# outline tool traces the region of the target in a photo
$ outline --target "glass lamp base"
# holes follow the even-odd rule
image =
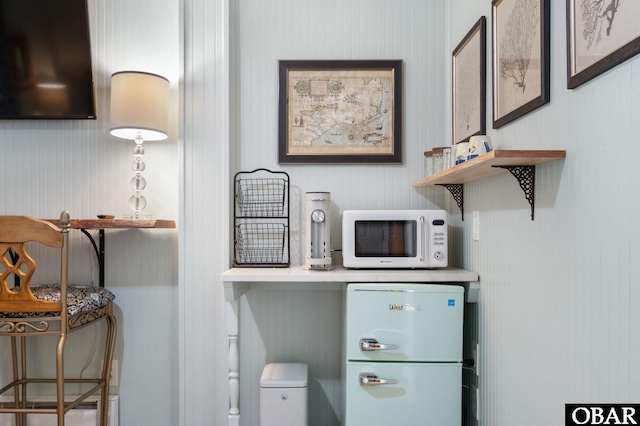
[[[144,213],[126,213],[122,215],[123,220],[124,219],[137,219],[148,220],[153,219],[153,215]]]

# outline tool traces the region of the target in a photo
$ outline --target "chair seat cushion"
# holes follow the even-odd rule
[[[100,287],[95,287],[91,285],[73,285],[69,284],[67,288],[67,309],[68,315],[75,315],[81,313],[88,312],[105,306],[114,300],[115,296],[110,290]],[[37,299],[51,301],[60,301],[61,297],[59,284],[40,284],[31,286],[33,294]],[[19,318],[56,316],[60,313],[42,312],[20,312],[16,313],[4,313],[0,314],[6,317]]]

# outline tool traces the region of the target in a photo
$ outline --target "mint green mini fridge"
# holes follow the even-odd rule
[[[464,290],[463,286],[446,284],[361,283],[347,285],[346,322],[346,381],[345,426],[378,426],[394,424],[433,426],[459,426],[461,422],[463,317]]]

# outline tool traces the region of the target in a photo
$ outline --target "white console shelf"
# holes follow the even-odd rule
[[[427,270],[421,269],[384,270],[364,269],[346,269],[340,266],[328,271],[312,270],[306,270],[300,266],[284,268],[233,268],[222,273],[221,277],[225,290],[225,299],[229,302],[233,302],[248,290],[250,285],[259,285],[263,283],[309,283],[307,284],[366,282],[419,282],[440,283],[447,282],[466,283],[477,282],[479,277],[476,273],[453,267]]]
[[[238,299],[253,286],[296,285],[313,288],[319,288],[325,285],[331,285],[361,282],[378,282],[391,283],[395,282],[430,283],[452,283],[464,285],[466,302],[473,303],[477,301],[479,286],[477,273],[454,267],[430,270],[414,269],[390,270],[374,269],[346,269],[339,266],[327,271],[307,270],[299,266],[283,268],[233,268],[222,273],[221,280],[224,286],[226,305],[227,330],[229,342],[229,426],[240,426],[239,395],[240,397],[239,374],[240,361],[238,347],[239,330]]]

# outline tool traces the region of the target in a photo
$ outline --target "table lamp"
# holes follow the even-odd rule
[[[134,213],[128,217],[136,219],[140,219],[140,213],[146,206],[147,202],[141,192],[147,185],[142,173],[145,169],[143,144],[145,140],[151,141],[167,139],[168,133],[168,113],[169,81],[165,78],[155,74],[136,71],[123,71],[112,74],[111,82],[110,134],[120,138],[133,140],[135,144],[132,168],[135,174],[130,183],[135,192],[129,199],[129,205]]]

